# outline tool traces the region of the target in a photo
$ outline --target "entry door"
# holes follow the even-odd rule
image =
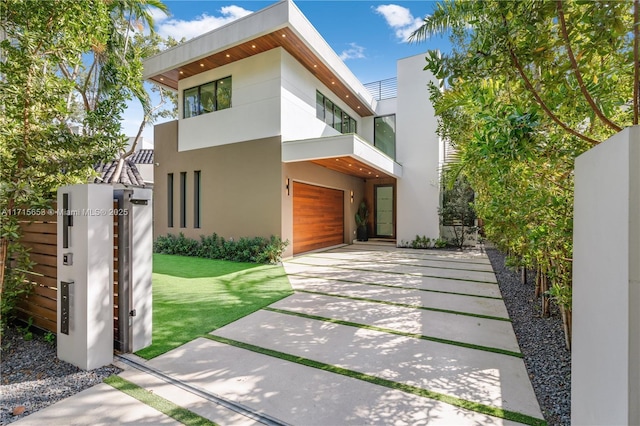
[[[394,189],[394,185],[377,185],[375,188],[375,219],[375,236],[385,238],[395,238],[395,210]]]

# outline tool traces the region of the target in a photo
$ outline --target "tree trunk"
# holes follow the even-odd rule
[[[572,310],[563,306],[560,306],[561,313],[565,338],[566,349],[571,350],[572,332]]]
[[[4,293],[4,288],[5,270],[7,257],[8,245],[8,241],[5,237],[0,240],[0,298]]]

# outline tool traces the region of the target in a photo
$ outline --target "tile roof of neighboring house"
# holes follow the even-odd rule
[[[125,161],[120,178],[117,183],[128,185],[145,187],[145,183],[140,173],[134,163],[130,160],[125,160]],[[118,160],[115,160],[104,164],[101,164],[95,167],[96,171],[100,173],[100,177],[95,178],[94,183],[112,183],[113,175],[116,170],[118,164]]]
[[[153,164],[154,154],[154,149],[141,149],[133,154],[129,159],[132,162],[136,164]]]

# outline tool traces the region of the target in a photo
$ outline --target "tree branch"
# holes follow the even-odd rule
[[[595,102],[593,98],[590,94],[584,83],[583,78],[578,66],[570,41],[567,29],[564,11],[563,8],[563,0],[557,0],[557,11],[562,34],[565,40],[568,55],[579,86],[582,93],[593,111],[604,124],[617,132],[621,131],[622,128],[609,120],[602,112]]]
[[[526,74],[514,51],[511,41],[507,34],[508,51],[513,63],[524,82],[526,87],[533,96],[538,104],[552,121],[553,121],[570,134],[595,145],[599,144],[599,141],[593,139],[569,127],[566,123],[562,122],[556,114],[554,114],[542,99],[539,94],[533,86],[530,80]],[[508,30],[508,25],[505,14],[503,12],[502,15],[504,28]]]

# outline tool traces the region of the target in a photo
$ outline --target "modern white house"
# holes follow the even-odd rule
[[[434,238],[439,236],[439,165],[442,154],[427,86],[433,76],[424,69],[424,54],[399,60],[395,78],[365,85],[358,80],[291,0],[279,2],[145,60],[144,78],[178,92],[179,120],[155,125],[154,236],[182,233],[193,238],[214,233],[226,238],[277,235],[290,242],[284,257],[354,241],[356,237],[355,213],[363,199],[369,210],[369,237],[410,242],[417,235]]]

